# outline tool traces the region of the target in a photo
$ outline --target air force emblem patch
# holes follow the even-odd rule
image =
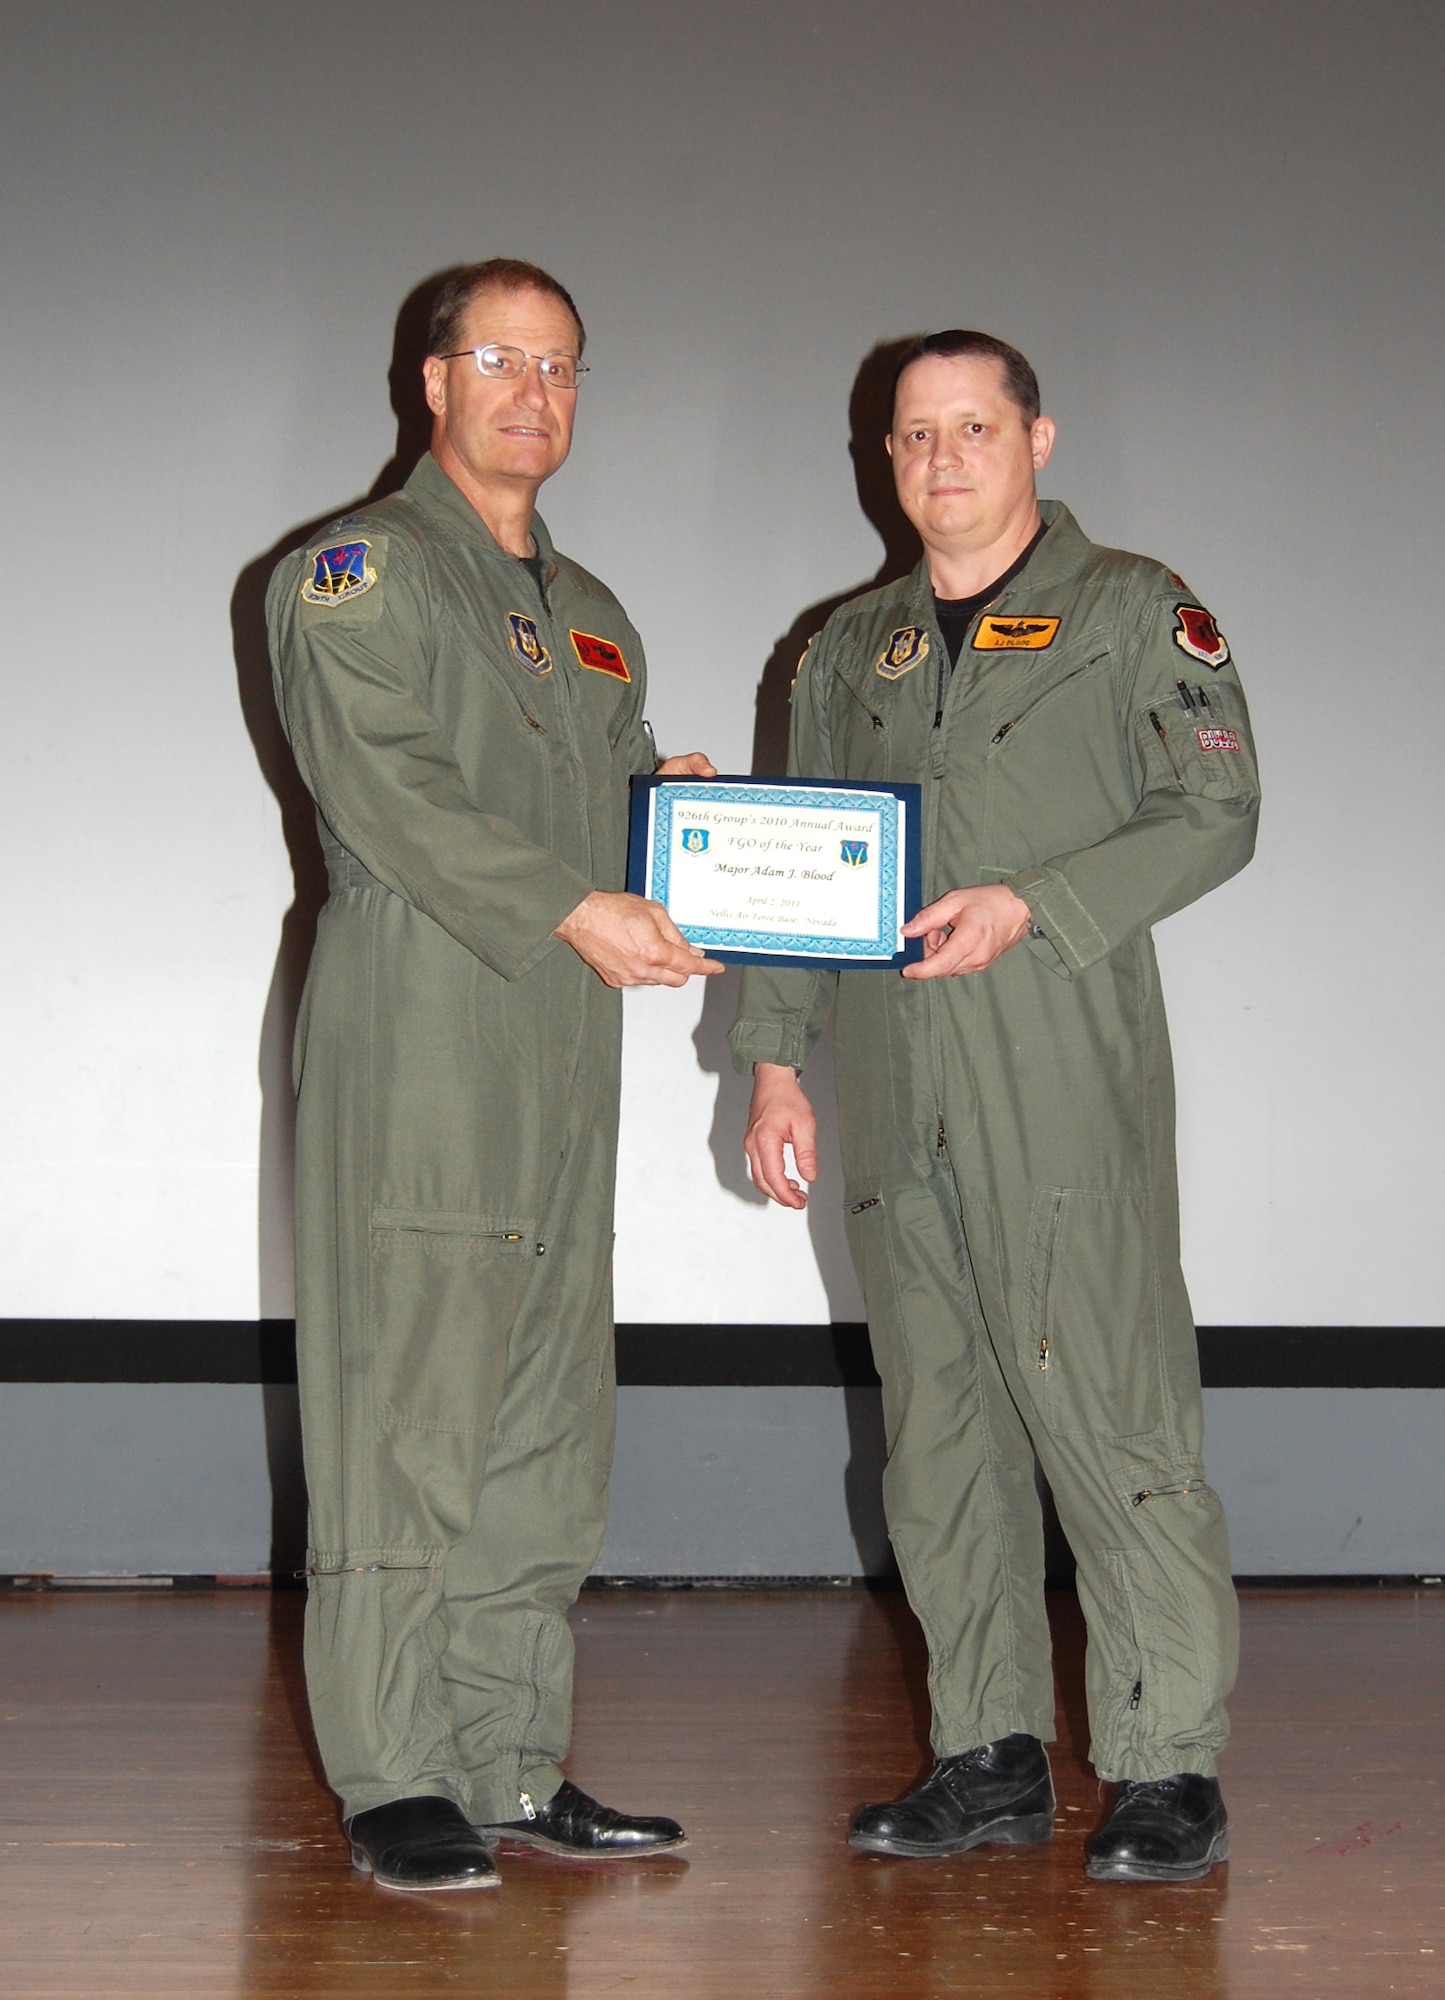
[[[377,580],[377,572],[368,562],[371,545],[366,539],[332,544],[318,551],[314,557],[312,574],[302,582],[300,597],[307,603],[334,607],[354,600],[369,591]]]
[[[579,662],[583,667],[608,674],[626,683],[630,683],[631,677],[621,649],[613,642],[569,628],[569,635]]]
[[[895,680],[911,670],[927,657],[930,649],[927,632],[922,628],[915,626],[894,630],[876,664],[877,674],[887,680]]]
[[[1062,622],[1058,616],[1038,617],[1011,617],[985,616],[980,623],[972,643],[973,650],[1043,650],[1051,645]]]
[[[701,828],[683,828],[681,835],[681,844],[684,850],[691,853],[705,853],[709,845],[709,830]]]
[[[551,672],[553,664],[549,652],[541,643],[534,620],[522,614],[508,613],[506,617],[510,647],[514,654],[531,673],[539,677]]]
[[[1230,660],[1230,648],[1211,614],[1199,607],[1180,603],[1174,608],[1177,625],[1173,636],[1176,644],[1188,655],[1217,670]]]
[[[866,865],[868,858],[868,844],[865,840],[843,839],[841,843],[840,859],[846,864],[856,868]]]

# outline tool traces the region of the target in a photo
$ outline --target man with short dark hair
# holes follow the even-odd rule
[[[475,1889],[496,1882],[491,1848],[510,1839],[565,1856],[656,1854],[683,1841],[675,1821],[626,1817],[599,1805],[562,1776],[570,1732],[572,1645],[566,1614],[601,1545],[612,1434],[611,1240],[622,989],[713,973],[657,905],[623,893],[629,778],[640,771],[712,776],[701,752],[658,765],[644,718],[640,640],[611,591],[554,548],[534,504],[571,443],[584,335],[572,298],[547,272],[512,259],[454,272],[439,294],[423,376],[433,442],[402,491],[340,521],[277,567],[267,602],[278,700],[301,773],[315,799],[330,880],[298,1029],[297,1361],[311,1515],[305,1664],[316,1734],[359,1867],[392,1889]]]
[[[904,1798],[859,1809],[849,1839],[867,1852],[918,1857],[1049,1838],[1055,1805],[1046,1752],[1054,1715],[1036,1454],[1074,1551],[1086,1620],[1093,1762],[1118,1787],[1106,1823],[1087,1842],[1087,1872],[1101,1879],[1185,1881],[1203,1875],[1228,1853],[1216,1768],[1238,1644],[1224,1520],[1201,1466],[1201,1401],[1193,1321],[1179,1266],[1171,1063],[1149,927],[1243,867],[1253,849],[1258,790],[1244,701],[1223,636],[1178,577],[1155,562],[1088,543],[1065,508],[1035,496],[1055,435],[1024,357],[990,336],[957,330],[918,341],[903,356],[888,444],[900,501],[924,543],[917,571],[836,611],[806,655],[794,692],[790,771],[806,778],[921,782],[926,906],[904,927],[926,954],[903,972],[748,971],[732,1047],[755,1084],[746,1145],[757,1185],[797,1209],[816,1175],[815,1120],[797,1075],[834,1007],[847,1224],[882,1382],[889,1453],[884,1490],[892,1544],[929,1645],[935,1769]]]

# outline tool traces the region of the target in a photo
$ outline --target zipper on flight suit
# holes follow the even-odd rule
[[[1045,1328],[1040,1332],[1036,1360],[1038,1371],[1047,1374],[1051,1359],[1051,1346],[1047,1331],[1047,1317],[1053,1258],[1059,1223],[1064,1204],[1064,1196],[1056,1191],[1049,1220],[1047,1243],[1047,1256],[1044,1266],[1040,1291],[1041,1310],[1045,1320]]]
[[[1161,1497],[1184,1495],[1196,1490],[1194,1483],[1185,1481],[1152,1487],[1146,1487],[1135,1492],[1128,1497],[1131,1508],[1137,1508],[1147,1501]]]
[[[1163,747],[1176,780],[1183,788],[1184,778],[1174,754],[1163,725],[1156,711],[1151,709],[1148,713],[1148,718]]]

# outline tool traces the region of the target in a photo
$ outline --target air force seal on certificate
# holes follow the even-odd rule
[[[876,674],[887,680],[895,680],[911,670],[927,657],[930,649],[928,634],[924,628],[913,626],[894,630],[876,664]]]
[[[553,663],[549,652],[541,643],[534,620],[522,614],[510,613],[506,615],[510,649],[528,671],[539,677],[551,672]]]
[[[709,845],[710,829],[687,827],[681,831],[681,845],[685,852],[700,854],[707,852]]]
[[[364,538],[328,545],[317,552],[313,559],[312,574],[303,581],[300,594],[304,602],[333,608],[353,601],[368,592],[377,582],[377,572],[368,561],[372,544]]]

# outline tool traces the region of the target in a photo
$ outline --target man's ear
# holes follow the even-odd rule
[[[1036,470],[1041,470],[1047,463],[1051,455],[1056,435],[1056,426],[1051,418],[1041,415],[1031,427],[1032,462]]]
[[[423,361],[422,368],[425,400],[428,408],[434,416],[443,416],[446,406],[446,363],[437,356],[429,356]]]

